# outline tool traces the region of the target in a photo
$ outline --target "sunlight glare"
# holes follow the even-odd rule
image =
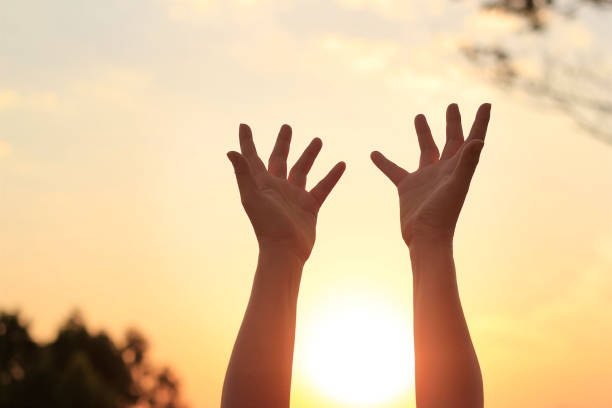
[[[340,402],[359,405],[380,404],[391,400],[403,392],[407,392],[412,383],[414,370],[413,341],[409,321],[383,302],[373,302],[368,299],[349,301],[345,299],[322,309],[306,330],[303,357],[304,372],[315,387],[328,397]]]

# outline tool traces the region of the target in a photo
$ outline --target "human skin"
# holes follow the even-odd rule
[[[248,306],[233,349],[224,382],[221,408],[235,408],[258,407],[281,408],[289,407],[297,300],[303,266],[310,255],[315,241],[317,215],[323,203],[344,172],[345,162],[339,162],[311,191],[306,191],[306,177],[322,146],[321,140],[315,137],[287,175],[287,162],[292,132],[288,125],[282,125],[267,168],[257,154],[250,128],[242,123],[239,130],[240,152],[229,152],[228,157],[234,168],[243,206],[252,224],[259,246],[259,257]]]
[[[456,104],[450,104],[446,114],[446,142],[441,156],[434,141],[425,117],[419,114],[414,120],[421,153],[419,167],[416,172],[408,172],[376,151],[371,154],[372,161],[397,187],[400,204],[400,221],[402,236],[410,251],[413,279],[415,369],[416,400],[418,408],[483,408],[483,389],[481,372],[463,312],[458,291],[453,254],[453,238],[456,224],[466,196],[483,147],[490,115],[490,103],[480,106],[468,137],[464,140],[459,110]]]
[[[453,104],[447,109],[447,140],[441,156],[438,151],[424,116],[418,115],[415,122],[421,153],[419,169],[411,174],[376,152],[372,152],[372,160],[397,186],[400,199],[400,220],[402,235],[410,251],[413,272],[416,391],[418,408],[483,407],[482,377],[460,302],[456,279],[452,245],[455,227],[483,146],[490,114],[490,104],[481,105],[468,138],[464,141],[458,107]],[[314,245],[317,213],[323,202],[343,173],[345,166],[341,161],[309,192],[305,191],[306,177],[321,147],[321,140],[314,139],[286,177],[291,129],[286,125],[281,129],[267,169],[257,155],[250,129],[245,125],[240,126],[240,142],[242,154],[231,151],[228,156],[234,167],[243,205],[252,223],[259,245],[259,259],[247,310],[233,350],[223,388],[222,407],[289,407],[297,297],[303,267]]]

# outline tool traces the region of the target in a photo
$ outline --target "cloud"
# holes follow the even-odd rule
[[[265,30],[254,32],[248,40],[234,45],[231,50],[232,55],[239,60],[241,64],[257,71],[271,74],[281,72],[294,72],[305,69],[308,73],[327,76],[345,76],[347,72],[356,75],[366,76],[378,73],[383,73],[392,67],[397,58],[401,56],[401,45],[392,41],[382,41],[368,40],[363,38],[329,34],[324,35],[312,40],[299,40],[287,32],[268,26]]]
[[[594,43],[593,34],[584,23],[580,22],[572,22],[568,28],[564,32],[566,39],[566,41],[574,47],[582,50],[587,49]]]
[[[525,25],[524,19],[516,15],[493,9],[493,10],[480,11],[470,15],[465,21],[464,31],[469,34],[476,36],[485,32],[488,36],[493,36],[493,38],[487,37],[488,41],[497,39],[516,32]]]
[[[167,0],[167,6],[168,14],[171,19],[178,20],[190,20],[194,18],[211,15],[218,11],[220,4],[219,0]]]
[[[114,66],[95,69],[84,73],[81,77],[67,81],[55,91],[28,91],[21,89],[0,89],[0,111],[19,111],[31,114],[51,114],[55,116],[65,116],[73,118],[82,115],[84,109],[92,109],[96,110],[109,108],[114,112],[120,110],[133,112],[148,104],[150,105],[154,75],[148,71],[119,66]]]
[[[181,21],[189,21],[196,22],[204,19],[218,16],[223,11],[228,10],[232,12],[251,11],[253,7],[261,5],[270,0],[163,0],[166,4],[168,15],[172,20]]]
[[[457,52],[457,39],[451,35],[439,35],[430,38],[424,43],[405,42],[388,39],[372,39],[335,33],[328,33],[309,39],[300,39],[287,32],[268,26],[264,29],[253,33],[248,40],[232,46],[230,51],[242,67],[267,75],[274,75],[288,73],[305,78],[346,83],[357,81],[368,81],[373,86],[382,86],[394,92],[404,93],[416,90],[432,92],[448,92],[453,89],[452,84],[465,84],[467,79],[471,81],[470,68]],[[475,92],[481,87],[471,87]]]
[[[447,5],[445,0],[430,0],[426,2],[419,2],[416,8],[414,2],[403,0],[335,0],[337,4],[347,9],[358,10],[371,11],[390,20],[406,20],[412,18],[417,15],[422,16],[425,14],[434,15],[440,15],[445,12]]]
[[[0,90],[0,112],[12,108],[16,107],[19,103],[20,99],[20,95],[16,91],[12,90]]]
[[[413,14],[413,8],[409,1],[401,0],[336,0],[337,3],[346,8],[356,10],[370,10],[386,17],[395,19],[409,16]]]
[[[0,90],[0,112],[11,109],[20,109],[38,111],[50,111],[57,107],[58,103],[58,96],[53,92],[31,92],[27,93],[9,89],[5,90]]]
[[[0,140],[0,159],[2,159],[8,157],[12,154],[13,150],[12,146],[4,141]]]
[[[397,43],[390,41],[375,41],[358,38],[345,37],[333,35],[323,37],[320,43],[322,50],[331,58],[343,64],[349,69],[355,72],[362,73],[378,72],[387,69],[400,54],[400,48]]]
[[[126,109],[134,109],[141,105],[143,97],[149,89],[153,79],[153,75],[147,72],[136,70],[113,68],[109,68],[97,72],[93,78],[83,79],[78,80],[73,83],[70,95],[71,104],[79,106],[86,101],[90,102],[94,101],[111,104]]]
[[[262,72],[268,74],[275,74],[283,72],[292,72],[299,69],[300,51],[304,45],[287,32],[275,28],[271,25],[267,25],[265,29],[258,30],[254,30],[247,40],[237,43],[230,47],[229,51],[233,57],[240,61],[242,65],[258,72]]]
[[[443,89],[448,86],[447,81],[463,81],[468,75],[462,60],[458,59],[456,51],[456,41],[451,35],[439,35],[422,44],[406,44],[400,41],[384,40],[371,40],[363,38],[334,35],[328,35],[321,38],[318,43],[319,53],[312,59],[322,61],[322,67],[325,71],[344,76],[348,73],[364,77],[369,77],[395,91],[403,91],[417,89],[435,91]]]
[[[26,99],[26,106],[27,106],[34,110],[45,111],[50,111],[56,108],[59,102],[58,97],[55,92],[37,92],[29,95]]]
[[[391,89],[400,90],[417,90],[422,91],[425,89],[432,91],[436,91],[445,87],[445,81],[437,75],[417,75],[408,69],[406,69],[390,76],[386,82]]]

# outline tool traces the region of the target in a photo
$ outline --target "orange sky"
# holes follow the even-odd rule
[[[2,4],[5,23],[0,28],[0,305],[1,309],[20,309],[39,338],[47,338],[73,308],[79,307],[92,327],[107,329],[116,335],[136,325],[151,341],[154,360],[172,365],[181,377],[186,398],[196,407],[218,407],[225,367],[248,297],[256,259],[256,242],[241,207],[226,151],[236,148],[238,123],[250,123],[260,152],[267,156],[282,122],[294,126],[292,161],[314,136],[323,138],[324,148],[310,179],[317,180],[338,160],[345,160],[349,168],[320,214],[317,243],[303,275],[299,304],[293,407],[343,405],[331,400],[307,375],[308,342],[328,309],[330,314],[359,298],[367,307],[386,307],[409,328],[411,316],[411,279],[408,254],[400,237],[395,192],[369,161],[369,151],[379,149],[410,169],[417,164],[418,148],[411,125],[414,114],[425,113],[439,142],[443,139],[445,105],[458,101],[467,125],[481,101],[494,104],[487,143],[456,234],[456,260],[463,304],[483,370],[488,407],[612,407],[610,363],[612,359],[612,273],[612,147],[591,137],[555,108],[519,91],[503,91],[482,78],[456,51],[460,41],[481,35],[500,36],[520,23],[476,13],[473,4],[385,1],[280,2],[268,1],[163,0],[113,1],[101,6],[68,0],[29,7],[27,1]],[[551,39],[586,52],[607,38],[604,26],[587,27],[577,19]],[[413,397],[409,385],[401,393],[384,407],[409,406]]]

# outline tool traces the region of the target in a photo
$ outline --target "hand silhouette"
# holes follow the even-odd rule
[[[457,104],[450,104],[447,111],[446,143],[441,158],[424,115],[418,115],[415,119],[415,126],[421,152],[419,169],[411,173],[398,166],[378,151],[372,152],[371,158],[375,165],[397,186],[400,200],[400,216],[402,235],[407,245],[411,246],[416,240],[452,242],[455,227],[482,149],[490,116],[491,104],[484,104],[480,106],[468,138],[464,141],[459,110]]]
[[[252,224],[261,249],[266,249],[288,251],[304,262],[309,256],[315,241],[317,215],[321,206],[345,170],[345,162],[338,162],[325,177],[310,191],[305,190],[307,175],[322,147],[322,141],[316,137],[304,151],[287,176],[287,162],[292,132],[291,127],[287,125],[282,126],[270,157],[267,170],[257,153],[253,140],[251,130],[247,125],[241,124],[239,130],[240,147],[242,154],[234,151],[229,152],[228,156],[234,168],[243,206]]]

